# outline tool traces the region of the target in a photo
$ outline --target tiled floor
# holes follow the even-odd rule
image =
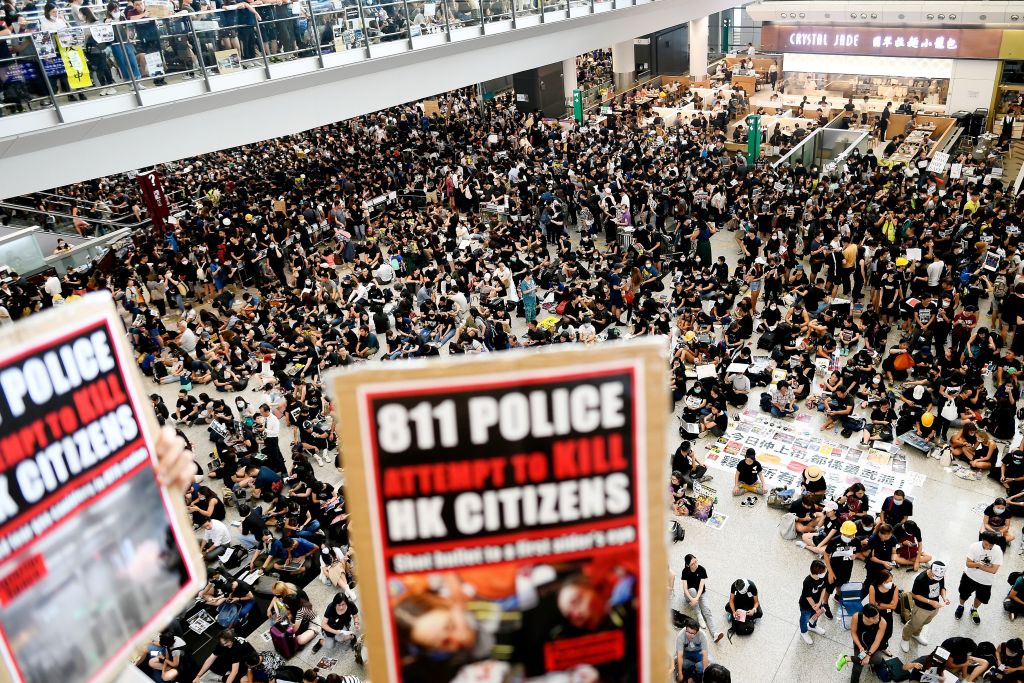
[[[768,509],[763,501],[755,508],[739,507],[739,499],[731,498],[732,473],[711,469],[711,483],[721,495],[716,511],[728,516],[726,524],[719,530],[689,519],[682,521],[687,533],[685,541],[670,547],[671,573],[678,577],[684,554],[695,553],[709,572],[709,593],[722,621],[728,588],[737,577],[752,580],[758,586],[765,615],[752,636],[724,640],[713,648],[713,658],[729,667],[736,683],[766,683],[770,681],[840,681],[849,678],[849,669],[837,674],[833,663],[840,654],[851,650],[849,633],[836,621],[822,620],[828,635],[816,637],[813,647],[802,642],[798,633],[798,599],[801,582],[808,570],[812,555],[780,537],[776,529],[782,512]],[[955,601],[955,589],[963,567],[965,549],[976,539],[981,520],[977,506],[990,503],[997,493],[997,486],[988,480],[964,481],[939,466],[938,462],[908,449],[908,469],[926,476],[923,485],[913,490],[915,517],[923,530],[925,550],[948,563],[947,583],[950,597]],[[955,634],[996,642],[1024,631],[1004,618],[1000,602],[1006,591],[1006,575],[1024,565],[1018,553],[1019,542],[1011,549],[997,577],[992,603],[982,610],[982,623],[976,626],[969,620],[954,622],[952,606],[943,610],[929,629],[933,644]],[[340,660],[331,671],[363,675],[349,650],[341,648],[312,655],[310,644],[291,663],[301,666],[314,666],[323,654]],[[725,254],[733,267],[737,251],[734,233],[720,232],[713,239],[714,254]],[[316,581],[307,588],[315,610],[321,613],[333,596],[333,590]],[[204,426],[185,429],[197,446],[197,457],[205,464],[211,451]],[[249,639],[258,650],[270,650],[272,645],[261,636],[270,626],[264,623]],[[822,419],[816,412],[808,423],[795,423],[817,435]],[[316,467],[319,474],[332,483],[339,481],[340,473],[331,468]],[[666,452],[673,451],[679,439],[674,421],[667,437]],[[155,388],[173,406],[177,389],[174,385]],[[897,586],[909,588],[914,575],[899,570],[896,574]],[[898,640],[901,627],[898,618],[891,651],[899,657]],[[255,390],[241,393],[251,402],[258,399]],[[923,648],[914,644],[910,656],[923,655]],[[696,448],[702,457],[708,444],[706,439]],[[828,432],[827,439],[842,442],[842,436]],[[854,581],[863,577],[863,565],[855,570]],[[282,451],[288,453],[288,434],[282,439]],[[845,441],[854,446],[859,435]],[[234,510],[229,509],[229,520],[236,518]],[[867,672],[863,680],[873,680]]]

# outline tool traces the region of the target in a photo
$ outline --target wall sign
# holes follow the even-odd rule
[[[766,25],[762,29],[762,48],[768,50],[824,54],[846,54],[905,57],[972,58],[985,59],[998,58],[1003,31],[996,29],[944,29],[901,27],[856,27],[801,25]]]

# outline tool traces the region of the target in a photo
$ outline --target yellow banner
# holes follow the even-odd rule
[[[65,69],[69,85],[73,89],[79,89],[91,87],[92,83],[87,60],[83,48],[69,40],[65,47],[65,41],[58,37],[57,44]]]

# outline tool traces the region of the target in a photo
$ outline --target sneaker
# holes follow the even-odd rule
[[[976,624],[980,624],[981,621],[979,613],[977,609],[972,609],[971,614],[972,621]]]
[[[961,605],[956,608],[956,609],[954,613],[954,617],[958,620],[962,618],[964,611],[964,607],[965,606]]]
[[[794,541],[794,545],[801,549],[805,549],[807,547],[805,543],[801,540],[798,539]]]
[[[314,646],[311,651],[311,652],[315,654],[316,653],[323,647],[323,641],[321,638]]]
[[[848,656],[844,654],[844,655],[840,656],[836,662],[836,670],[841,672],[849,662]]]
[[[914,635],[913,638],[919,645],[925,646],[929,646],[929,641],[921,635]]]
[[[910,650],[909,641],[905,640],[901,640],[900,643],[900,647],[901,651],[905,653],[909,653]]]
[[[1017,616],[1015,612],[1009,612],[1009,618],[1011,622],[1014,621],[1015,621],[1016,617]]]
[[[759,499],[755,496],[749,496],[747,499],[748,505],[752,506],[756,506],[759,501]]]
[[[818,625],[809,626],[809,630],[820,635],[825,635],[826,631],[822,627]]]
[[[801,638],[805,643],[809,645],[813,644],[813,640],[810,635],[809,633],[803,632],[801,634]]]
[[[749,498],[746,498],[740,502],[740,506],[743,507],[749,507],[750,505]]]
[[[829,606],[826,601],[826,603],[823,607],[824,615],[831,620],[835,618]]]
[[[322,467],[324,466],[324,463],[321,458],[319,454],[313,454],[312,457],[313,461],[318,465]]]

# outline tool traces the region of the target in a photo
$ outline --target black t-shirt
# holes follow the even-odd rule
[[[810,609],[808,599],[817,601],[825,585],[825,579],[824,575],[821,579],[816,579],[809,574],[803,581],[799,603],[801,609]]]
[[[880,536],[876,534],[869,541],[869,548],[872,558],[876,558],[882,561],[892,561],[893,551],[898,544],[895,535],[891,536],[888,540],[883,540]],[[867,570],[868,576],[873,576],[882,570],[884,566],[872,561],[867,563]]]
[[[1004,510],[1001,514],[997,514],[994,509],[994,504],[990,504],[984,511],[984,516],[988,518],[988,525],[994,529],[999,529],[1005,526],[1009,522],[1010,512],[1008,508]]]
[[[840,535],[835,535],[826,546],[826,554],[832,569],[840,583],[847,582],[852,574],[854,562],[854,555],[859,549],[859,543],[855,537],[849,542],[844,541]]]
[[[942,642],[941,647],[949,652],[954,663],[959,664],[964,664],[977,648],[976,642],[969,638],[955,636],[946,639]]]
[[[825,292],[819,287],[812,285],[808,289],[803,298],[804,306],[809,312],[815,311],[826,296]]]
[[[913,515],[913,503],[908,499],[904,499],[901,504],[896,505],[892,496],[890,496],[883,502],[882,511],[884,511],[886,523],[895,524]]]
[[[805,505],[802,498],[792,502],[788,510],[788,511],[796,515],[798,520],[804,520],[813,516],[815,512],[815,509],[813,505],[809,506]]]
[[[707,581],[708,576],[704,567],[698,564],[696,571],[691,571],[688,566],[682,570],[680,577],[687,589],[691,589],[698,590],[701,580]]]
[[[917,596],[922,596],[926,597],[930,600],[939,600],[941,597],[941,592],[944,588],[944,578],[932,578],[927,570],[921,572],[915,579],[913,584],[912,591],[915,603],[921,608],[930,611],[936,609],[934,606],[921,602]]]
[[[737,464],[736,468],[739,474],[739,482],[748,485],[756,485],[758,482],[758,476],[764,468],[759,461],[755,460],[749,464],[745,458]]]
[[[754,606],[754,599],[758,594],[756,586],[753,582],[748,582],[747,591],[745,594],[737,593],[732,593],[734,607],[738,610],[751,610]]]
[[[213,651],[219,668],[225,671],[230,670],[231,665],[237,663],[240,665],[239,680],[245,669],[244,663],[251,653],[255,652],[253,646],[240,637],[236,637],[232,646],[228,647],[218,642]]]
[[[332,629],[341,630],[349,630],[354,616],[358,614],[358,609],[356,605],[349,601],[348,608],[344,614],[338,614],[333,602],[327,606],[324,616],[328,624]]]

